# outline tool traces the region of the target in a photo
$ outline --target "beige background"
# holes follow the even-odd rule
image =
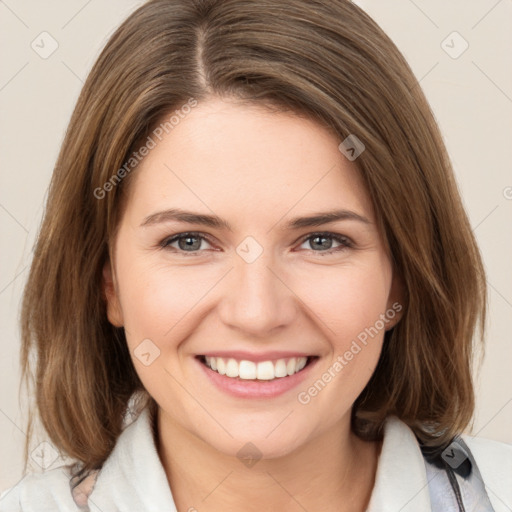
[[[490,308],[487,353],[477,385],[477,409],[474,434],[512,443],[512,343],[510,329],[512,310],[512,170],[512,67],[510,63],[512,44],[512,0],[359,0],[359,4],[381,25],[405,55],[431,103],[453,161],[462,195],[483,254],[488,275]],[[46,1],[0,0],[0,46],[2,50],[0,72],[1,140],[0,234],[2,242],[0,284],[1,343],[0,362],[0,490],[14,484],[21,475],[25,420],[19,406],[19,336],[18,325],[19,303],[51,173],[68,120],[84,79],[103,45],[116,27],[141,2],[134,0],[52,0]],[[59,45],[48,57],[53,45]]]

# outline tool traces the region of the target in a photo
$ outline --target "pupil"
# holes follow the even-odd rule
[[[319,242],[319,244],[315,241],[320,240],[331,240],[327,237],[323,236],[315,236],[313,239],[313,245],[317,244],[318,245],[321,247],[319,248],[326,248],[328,249],[330,247],[325,247],[325,245],[322,246]]]
[[[194,242],[192,241],[196,240],[196,241],[199,239],[196,237],[185,237],[180,239],[180,243],[181,249],[191,248],[194,249],[198,249],[197,244],[197,242],[196,243],[194,248]]]

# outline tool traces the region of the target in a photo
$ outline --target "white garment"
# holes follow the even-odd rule
[[[177,512],[165,473],[154,444],[149,411],[145,408],[136,420],[123,430],[113,451],[101,470],[89,500],[90,512],[136,511],[141,512]],[[391,416],[386,420],[383,443],[378,465],[375,483],[367,512],[429,512],[431,508],[425,463],[417,441],[411,429],[397,417]],[[67,512],[79,510],[72,497],[66,465],[40,474],[29,474],[0,496],[0,512]],[[475,457],[495,512],[512,512],[512,445],[485,439],[462,436]],[[190,507],[201,511],[201,503],[190,503]]]

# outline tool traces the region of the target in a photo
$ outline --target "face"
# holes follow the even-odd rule
[[[163,423],[186,435],[192,435],[227,455],[233,455],[249,440],[268,458],[281,456],[349,421],[352,405],[369,380],[379,358],[384,332],[399,320],[397,285],[383,240],[379,234],[372,205],[355,163],[348,160],[337,147],[342,142],[320,125],[298,116],[215,99],[198,105],[149,152],[132,176],[127,203],[114,246],[114,261],[104,269],[109,321],[124,327],[131,356],[142,383],[158,404]],[[336,219],[310,220],[333,211],[340,213]]]

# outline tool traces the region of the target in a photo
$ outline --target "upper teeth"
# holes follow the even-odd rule
[[[238,361],[232,358],[226,360],[220,357],[213,357],[205,356],[206,364],[213,370],[217,371],[219,374],[234,378],[238,377],[246,379],[271,380],[275,378],[279,378],[294,374],[303,369],[307,361],[307,357],[293,357],[289,359],[281,359],[274,361],[264,361],[256,363],[251,361],[245,360]]]

